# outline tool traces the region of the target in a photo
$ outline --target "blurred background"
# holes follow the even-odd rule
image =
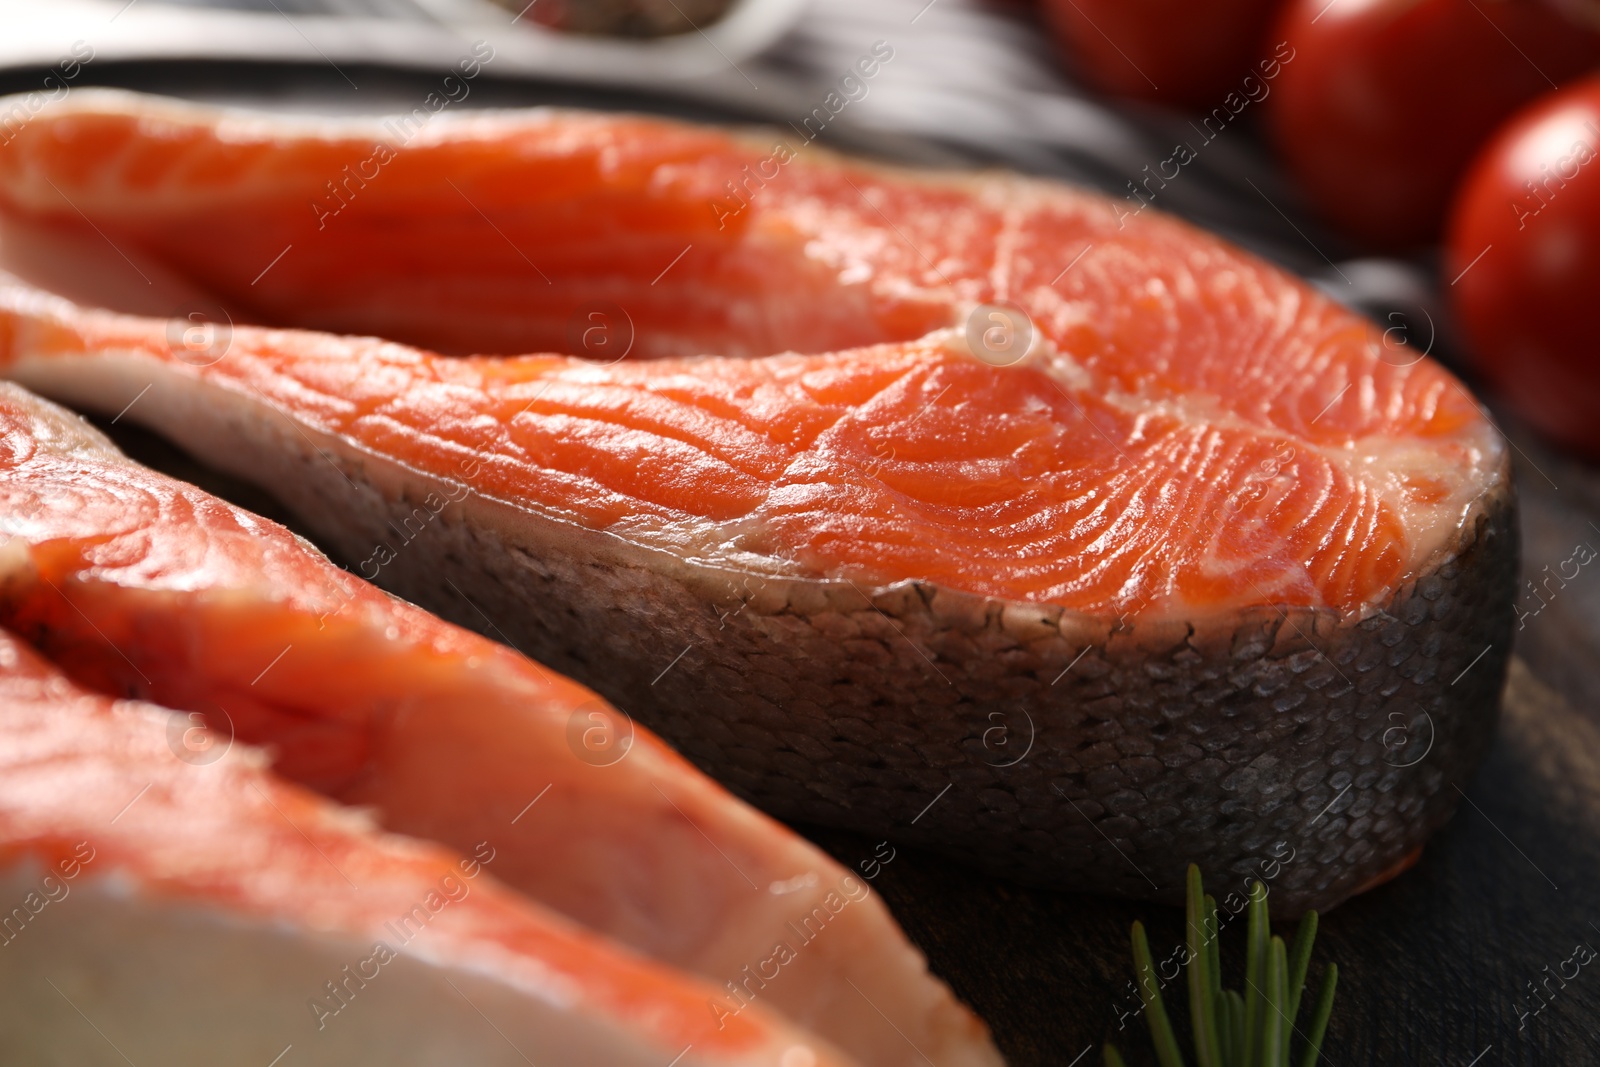
[[[1279,263],[1383,325],[1387,359],[1442,358],[1478,391],[1513,444],[1523,511],[1524,579],[1516,647],[1531,683],[1461,811],[1412,873],[1326,916],[1321,949],[1345,974],[1324,1063],[1467,1065],[1593,1063],[1600,1047],[1600,976],[1571,984],[1528,1026],[1525,985],[1582,936],[1598,940],[1600,758],[1585,740],[1600,737],[1600,582],[1587,573],[1549,593],[1548,569],[1600,538],[1600,389],[1591,312],[1600,288],[1600,120],[1600,5],[1590,0],[373,0],[0,0],[0,90],[31,110],[87,85],[110,85],[233,104],[314,113],[411,111],[467,53],[493,56],[450,96],[450,108],[550,105],[663,113],[706,121],[788,127],[825,117],[821,140],[841,150],[912,164],[1013,168],[1097,188],[1128,207],[1173,212]],[[1162,943],[1181,937],[1181,917],[1146,906],[1025,891],[908,852],[878,884],[937,971],[990,1022],[1013,1064],[1098,1064],[1098,1042],[1114,1036],[1134,1063],[1154,1062],[1118,1016],[1128,1003],[1127,923],[1142,915]],[[183,462],[133,431],[115,428],[132,452],[172,470]],[[842,856],[864,854],[846,835],[816,830],[813,837]],[[271,502],[213,481],[208,485],[270,514]],[[871,79],[852,73],[863,54],[890,55]]]

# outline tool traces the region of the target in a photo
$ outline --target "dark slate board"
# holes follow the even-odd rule
[[[1524,983],[1544,980],[1583,943],[1600,946],[1589,882],[1600,866],[1593,830],[1600,810],[1600,730],[1528,674],[1520,673],[1511,687],[1499,742],[1454,821],[1429,845],[1419,866],[1325,916],[1313,970],[1329,959],[1340,964],[1341,985],[1325,1061],[1335,1067],[1363,1064],[1470,1064],[1520,1065],[1592,1063],[1600,1048],[1600,976],[1584,969],[1541,1010]],[[1140,1020],[1123,1014],[1137,1007],[1129,983],[1128,925],[1142,917],[1159,960],[1184,937],[1181,912],[1151,906],[1024,890],[969,873],[944,860],[902,851],[875,883],[940,974],[987,1019],[1014,1065],[1058,1065],[1099,1062],[1098,1044],[1111,1037],[1125,1053],[1150,1048]],[[1237,926],[1223,938],[1225,984],[1242,987],[1241,935]],[[869,854],[867,843],[814,833],[842,861]],[[1128,1063],[1154,1062],[1146,1053]]]

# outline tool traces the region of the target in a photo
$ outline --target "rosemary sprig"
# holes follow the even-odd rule
[[[1216,901],[1205,894],[1198,866],[1188,866],[1186,916],[1188,931],[1187,980],[1195,1059],[1200,1067],[1292,1067],[1291,1047],[1303,994],[1319,918],[1314,910],[1304,916],[1290,945],[1271,933],[1265,885],[1257,881],[1250,886],[1246,944],[1246,988],[1243,993],[1222,988]],[[1135,922],[1131,930],[1136,983],[1160,1067],[1185,1067],[1185,1061],[1162,998],[1143,923]],[[1338,975],[1335,963],[1326,967],[1297,1067],[1315,1067],[1319,1059],[1333,1005]],[[1125,1067],[1124,1060],[1109,1042],[1103,1048],[1104,1067]]]

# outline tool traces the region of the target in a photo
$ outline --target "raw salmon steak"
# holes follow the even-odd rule
[[[852,873],[731,796],[594,695],[499,644],[449,625],[350,576],[288,530],[129,461],[82,420],[8,382],[0,384],[0,887],[0,1059],[9,1064],[267,1064],[291,1046],[294,1064],[701,1065],[804,1067],[1001,1063],[982,1025],[929,973],[869,886],[890,851],[865,856]]]
[[[869,829],[1052,885],[1181,900],[1184,864],[1239,878],[1267,872],[1286,912],[1335,904],[1410,856],[1450,814],[1491,733],[1509,645],[1515,548],[1505,443],[1452,375],[1286,273],[1158,212],[1010,174],[912,173],[828,155],[797,130],[745,135],[645,118],[552,111],[328,121],[220,111],[128,95],[77,92],[0,146],[0,208],[13,281],[0,292],[5,373],[65,402],[139,422],[282,497],[329,548],[365,577],[589,683],[740,794],[781,817]]]

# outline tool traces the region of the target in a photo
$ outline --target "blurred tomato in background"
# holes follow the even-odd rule
[[[1552,439],[1591,458],[1600,458],[1600,379],[1595,378],[1588,319],[1600,286],[1600,79],[1600,64],[1600,0],[1057,0],[1041,0],[1040,8],[1060,44],[1065,64],[1078,80],[1100,91],[1185,111],[1205,111],[1222,104],[1263,57],[1275,56],[1272,92],[1262,97],[1263,134],[1304,202],[1351,248],[1402,255],[1432,274],[1428,250],[1450,230],[1435,287],[1448,297],[1466,344],[1465,357],[1496,395]]]
[[[1080,79],[1100,91],[1186,109],[1207,109],[1218,104],[1268,51],[1263,37],[1281,0],[1044,0],[1045,14]]]
[[[1600,458],[1600,361],[1595,354],[1595,312],[1600,293],[1600,77],[1591,77],[1532,106],[1499,134],[1472,166],[1453,210],[1442,274],[1480,374],[1524,417],[1557,441],[1592,458]]]
[[[1437,238],[1453,188],[1477,149],[1518,106],[1589,70],[1600,58],[1600,8],[1583,0],[1565,5],[1545,0],[1290,0],[1270,33],[1294,46],[1296,58],[1285,67],[1266,109],[1272,142],[1309,203],[1332,225],[1357,242],[1375,248],[1400,249]]]

